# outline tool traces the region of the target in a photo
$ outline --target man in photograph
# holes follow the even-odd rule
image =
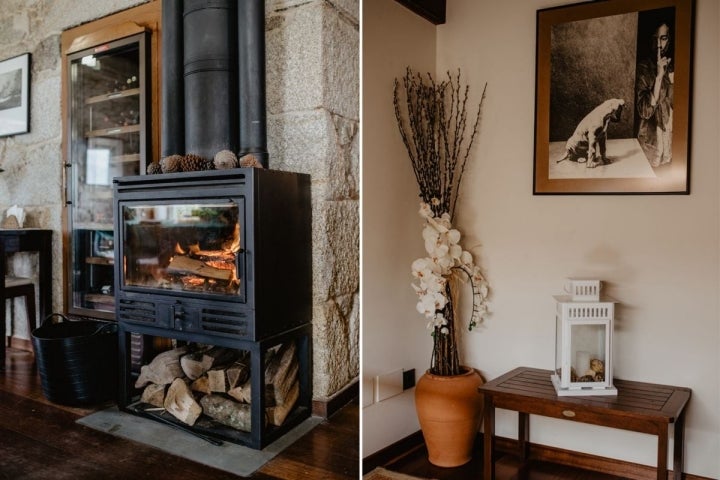
[[[673,90],[674,65],[672,61],[671,50],[672,41],[669,23],[662,22],[656,28],[651,40],[652,54],[638,63],[636,79],[636,105],[639,117],[638,140],[652,168],[671,163],[672,158]]]

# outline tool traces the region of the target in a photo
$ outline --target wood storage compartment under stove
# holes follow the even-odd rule
[[[136,386],[140,369],[131,365],[131,338],[163,339],[177,348],[202,348],[223,347],[245,358],[250,374],[251,399],[249,407],[251,427],[249,432],[223,427],[206,429],[204,421],[187,428],[255,448],[262,448],[311,414],[311,263],[310,184],[308,175],[252,168],[116,178],[114,184],[115,235],[117,316],[119,327],[120,382],[118,403],[121,408],[138,413],[139,398],[148,385]],[[291,410],[280,415],[284,419],[279,426],[265,423],[266,414],[274,412],[271,399],[265,397],[266,362],[276,350],[280,350],[292,344],[297,365],[297,398]],[[146,371],[155,358],[148,348],[141,361]]]

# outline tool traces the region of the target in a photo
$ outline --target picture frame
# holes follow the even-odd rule
[[[30,126],[30,53],[26,53],[0,61],[0,137],[4,137],[29,132]]]
[[[689,194],[691,84],[694,11],[694,0],[603,0],[537,10],[535,138],[533,194]]]

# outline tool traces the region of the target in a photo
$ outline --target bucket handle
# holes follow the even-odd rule
[[[48,315],[42,323],[40,327],[44,327],[47,322],[52,324],[66,322],[72,322],[68,317],[61,313],[53,313]],[[101,333],[108,327],[115,327],[116,325],[115,323],[105,322],[100,322],[102,323],[91,335],[95,335]],[[59,317],[60,321],[54,321],[53,318],[55,317]]]

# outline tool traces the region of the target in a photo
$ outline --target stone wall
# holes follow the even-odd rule
[[[331,396],[353,381],[359,374],[359,92],[359,9],[357,0],[266,0],[268,140],[270,168],[309,173],[312,177],[313,213],[313,251],[314,397],[321,400]],[[5,0],[0,15],[0,60],[27,52],[32,54],[31,83],[31,129],[29,134],[0,138],[0,199],[0,214],[13,204],[24,207],[28,213],[27,226],[53,229],[54,276],[53,283],[54,311],[61,311],[63,303],[62,243],[63,188],[62,169],[61,68],[60,35],[63,30],[145,2],[124,0],[71,1]],[[16,254],[8,265],[16,274],[35,275],[33,254]],[[24,306],[17,300],[7,313],[15,312],[14,331],[18,337],[28,338]]]

